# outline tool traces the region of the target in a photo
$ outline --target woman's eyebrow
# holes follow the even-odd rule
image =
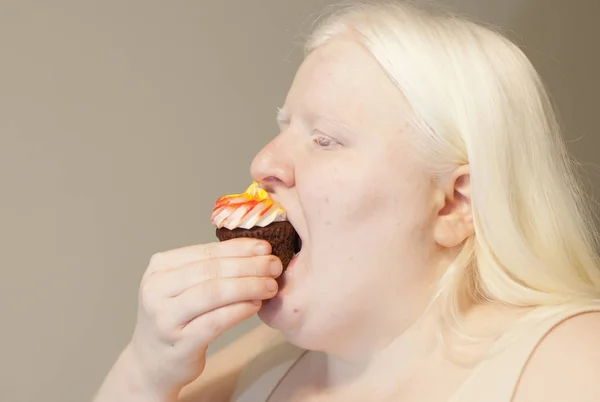
[[[343,121],[339,119],[322,114],[314,113],[313,116],[315,120],[315,121],[322,120],[326,122],[344,130],[351,134],[356,135],[356,131],[350,127],[350,125]]]
[[[336,118],[331,117],[327,115],[313,111],[309,111],[310,117],[313,121],[317,121],[321,120],[338,127],[356,136],[356,132],[348,124],[341,120]],[[291,116],[285,108],[286,107],[277,107],[276,121],[278,125],[289,125],[291,121]]]

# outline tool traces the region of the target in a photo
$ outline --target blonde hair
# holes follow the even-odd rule
[[[522,307],[557,306],[575,302],[590,302],[600,300],[600,274],[592,215],[576,177],[573,162],[568,155],[551,101],[537,72],[522,51],[500,33],[449,13],[434,13],[405,3],[391,2],[369,2],[343,6],[319,23],[305,45],[306,54],[340,36],[352,38],[370,52],[407,100],[413,125],[416,129],[415,144],[433,178],[463,164],[469,164],[475,234],[465,242],[457,259],[442,277],[435,299],[441,303],[444,319],[458,324],[465,298],[471,303],[490,302]]]

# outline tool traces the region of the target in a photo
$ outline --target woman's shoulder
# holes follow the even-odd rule
[[[532,352],[522,373],[514,398],[514,402],[525,401],[533,402],[538,401],[561,401],[566,400],[589,401],[600,401],[600,307],[583,310],[571,315],[567,315],[564,320],[557,321],[540,341]]]
[[[201,376],[182,390],[179,398],[179,402],[223,402],[233,400],[242,392],[256,381],[262,372],[268,371],[270,363],[274,366],[287,355],[281,351],[287,351],[288,357],[293,349],[279,332],[270,328],[264,324],[260,324],[227,345],[217,351],[207,359],[206,367]]]

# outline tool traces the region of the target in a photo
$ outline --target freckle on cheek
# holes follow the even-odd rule
[[[294,308],[293,311],[293,313],[297,313],[300,311],[296,308]]]

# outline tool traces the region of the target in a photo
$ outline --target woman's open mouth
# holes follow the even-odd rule
[[[299,235],[296,232],[295,236],[294,253],[294,257],[296,257],[300,252],[302,248],[302,241]]]

